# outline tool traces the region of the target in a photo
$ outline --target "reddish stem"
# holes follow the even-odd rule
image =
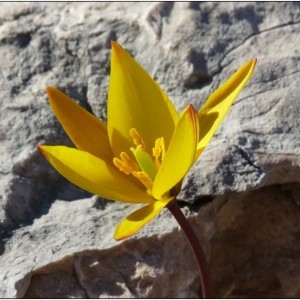
[[[193,251],[196,258],[200,277],[201,281],[202,291],[203,298],[211,298],[211,284],[210,275],[206,258],[203,249],[199,240],[193,229],[188,221],[182,212],[175,198],[167,206],[167,207],[173,215],[179,224],[183,231]]]

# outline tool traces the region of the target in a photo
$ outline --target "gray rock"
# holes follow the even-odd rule
[[[116,40],[133,55],[166,91],[179,111],[191,103],[198,109],[209,95],[238,68],[249,59],[257,57],[258,63],[253,76],[237,100],[209,145],[185,179],[179,198],[186,203],[185,211],[201,240],[210,263],[216,297],[300,297],[297,240],[299,213],[300,144],[299,63],[300,4],[296,2],[271,3],[267,2],[215,3],[204,2],[118,3],[29,3],[0,3],[0,81],[2,85],[0,113],[0,297],[194,297],[198,295],[199,281],[192,254],[181,232],[167,210],[127,242],[115,242],[112,237],[115,227],[121,219],[134,210],[133,206],[120,204],[95,197],[69,183],[54,170],[35,149],[38,144],[71,144],[49,107],[45,91],[47,85],[57,86],[101,119],[106,120],[106,104],[110,62],[110,40]]]

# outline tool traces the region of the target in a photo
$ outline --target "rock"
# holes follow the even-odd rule
[[[297,2],[271,3],[267,2],[215,3],[204,2],[118,3],[0,3],[0,78],[2,85],[0,115],[0,185],[1,191],[0,236],[0,297],[198,297],[199,281],[193,255],[175,221],[166,210],[134,237],[124,242],[115,242],[112,237],[115,225],[135,208],[95,197],[69,183],[53,170],[36,149],[37,144],[71,144],[49,107],[45,91],[46,85],[54,85],[64,91],[99,118],[106,119],[106,104],[110,62],[110,40],[116,40],[132,54],[167,92],[179,111],[191,103],[198,109],[209,95],[238,68],[249,59],[257,57],[258,63],[253,76],[235,103],[211,142],[185,180],[179,197],[186,213],[203,244],[211,269],[216,297],[299,297],[298,250],[296,240],[298,231],[300,162],[299,111],[299,55],[300,7]]]
[[[283,297],[298,298],[300,293],[299,284],[299,244],[298,242],[300,209],[299,204],[299,183],[269,186],[225,199],[221,197],[214,200],[214,208],[217,212],[217,221],[215,225],[215,233],[211,240],[210,267],[214,280],[218,298],[278,298]]]
[[[133,210],[132,205],[124,205],[116,203],[107,204],[96,197],[69,202],[58,200],[52,205],[48,213],[44,215],[32,225],[17,230],[12,238],[6,244],[6,259],[1,267],[5,270],[9,270],[9,266],[14,265],[14,269],[10,271],[10,277],[18,287],[16,296],[28,298],[56,298],[77,297],[81,298],[132,297],[174,297],[197,296],[199,287],[197,271],[191,251],[182,233],[177,230],[176,222],[167,210],[152,222],[133,239],[120,243],[112,240],[115,224],[120,221],[120,211],[126,216]],[[175,286],[166,284],[171,277]],[[178,261],[178,253],[187,258]],[[159,227],[163,228],[163,232],[157,235]],[[24,251],[31,254],[26,257]],[[178,268],[184,270],[178,273]]]

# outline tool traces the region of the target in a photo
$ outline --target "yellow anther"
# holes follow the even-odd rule
[[[155,158],[154,163],[157,170],[159,169],[161,161],[163,160],[165,153],[165,149],[164,138],[162,137],[155,140],[155,146],[156,147],[152,148],[152,153]],[[159,160],[160,156],[162,158]]]
[[[151,191],[153,186],[153,181],[151,179],[145,172],[140,171],[138,172],[133,172],[132,174],[146,187],[148,191]]]
[[[165,154],[165,149],[164,138],[162,137],[157,139],[156,139],[155,143],[155,147],[152,150],[152,152],[153,156],[158,160],[161,155],[161,159],[162,161]]]
[[[115,157],[114,159],[113,157],[113,162],[118,169],[123,172],[127,174],[129,174],[133,172],[139,171],[140,169],[137,163],[134,162],[125,151],[120,154],[121,159]]]
[[[145,148],[145,144],[143,140],[136,129],[135,128],[131,128],[129,131],[131,138],[132,136],[133,141],[136,146],[141,145],[144,150]]]

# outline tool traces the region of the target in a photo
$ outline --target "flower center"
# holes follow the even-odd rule
[[[118,169],[122,172],[126,174],[131,174],[141,182],[146,188],[150,193],[153,186],[153,182],[163,159],[165,154],[165,146],[163,137],[156,139],[155,144],[153,149],[152,147],[152,157],[145,149],[145,144],[142,138],[136,129],[132,127],[129,132],[135,146],[130,148],[135,158],[135,160],[130,157],[125,151],[120,154],[120,158],[113,158],[113,162]]]

